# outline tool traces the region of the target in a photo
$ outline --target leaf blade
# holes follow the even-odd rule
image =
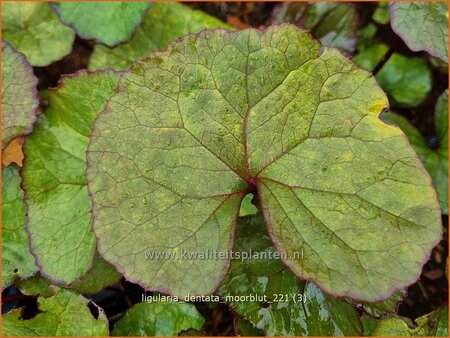
[[[63,23],[75,29],[79,35],[85,39],[94,39],[109,46],[113,46],[129,40],[142,21],[143,17],[150,6],[150,2],[135,2],[131,3],[121,2],[111,2],[77,3],[61,2],[52,5]]]
[[[27,192],[26,199],[29,217],[27,227],[31,237],[31,249],[36,257],[42,274],[52,280],[65,284],[71,284],[87,271],[91,265],[95,250],[95,238],[91,228],[91,204],[88,193],[85,172],[86,165],[85,154],[94,119],[98,113],[102,111],[118,80],[118,74],[109,71],[96,73],[82,72],[74,76],[66,77],[58,88],[50,92],[50,103],[48,109],[39,118],[34,131],[24,143],[25,162],[22,171],[24,188]]]

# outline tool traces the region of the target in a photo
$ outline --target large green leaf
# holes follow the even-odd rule
[[[150,52],[165,49],[169,42],[189,33],[195,33],[205,28],[230,27],[221,21],[198,10],[194,10],[182,4],[174,2],[158,2],[153,5],[146,15],[142,23],[130,41],[114,48],[110,48],[100,45],[95,46],[94,51],[90,59],[89,64],[89,69],[110,68],[118,70],[122,70],[126,69],[136,60],[142,59],[148,56]]]
[[[358,19],[354,5],[347,3],[325,2],[285,2],[278,5],[275,10],[274,14],[273,23],[279,24],[282,23],[292,23],[311,31],[312,35],[319,40],[326,46],[338,48],[345,53],[350,54],[354,51],[356,42],[356,32],[358,24]]]
[[[263,219],[261,215],[240,218],[238,223],[234,253],[248,253],[251,258],[244,260],[232,260],[229,274],[220,288],[220,292],[225,301],[228,301],[237,314],[247,319],[268,336],[327,336],[344,335],[357,336],[362,334],[362,328],[355,310],[351,305],[325,294],[313,284],[299,280],[275,255],[276,251],[267,233]],[[259,299],[251,300],[244,300],[244,298],[256,295]]]
[[[76,75],[65,77],[56,89],[49,91],[49,107],[36,123],[34,131],[26,140],[24,145],[25,161],[23,169],[23,186],[27,193],[27,199],[29,220],[27,225],[31,238],[31,246],[43,275],[53,280],[67,284],[72,283],[87,271],[91,265],[95,250],[95,238],[91,228],[91,202],[89,198],[85,174],[86,166],[85,155],[94,120],[99,112],[103,110],[109,97],[116,86],[119,75],[111,71],[94,73],[81,72]]]
[[[94,318],[87,305],[90,302],[82,296],[68,290],[59,289],[55,294],[47,298],[40,296],[38,299],[38,305],[39,313],[31,319],[22,319],[22,309],[15,309],[2,316],[2,332],[4,336],[108,336],[108,321],[102,309],[98,308],[98,318]]]
[[[55,13],[46,2],[31,2],[15,1],[13,2],[2,2],[2,38],[7,41],[16,49],[25,55],[29,61],[34,66],[46,66],[55,61],[59,60],[71,52],[75,34],[71,28],[67,27],[60,23]]]
[[[37,270],[34,258],[29,251],[28,244],[28,236],[25,230],[26,214],[26,206],[23,200],[23,192],[20,187],[21,179],[19,173],[18,168],[13,165],[6,168],[2,168],[2,289],[11,284],[17,278],[24,278],[33,275]]]
[[[403,40],[412,51],[426,51],[432,55],[448,63],[448,2],[435,1],[425,2],[414,1],[412,2],[396,2],[391,5],[391,24],[392,28]]]
[[[437,140],[437,147],[429,148],[427,141],[413,125],[405,118],[397,114],[393,113],[386,114],[386,119],[395,124],[403,130],[408,137],[410,142],[420,157],[433,180],[443,214],[448,214],[448,89],[440,97],[436,105],[435,114],[435,125]]]
[[[95,39],[99,42],[112,46],[129,40],[141,22],[144,15],[150,4],[149,2],[61,2],[53,5],[59,16],[62,22],[72,27],[76,30],[77,34],[86,39]]]
[[[4,148],[11,140],[20,135],[31,132],[32,126],[36,117],[35,113],[39,103],[37,95],[37,91],[36,87],[38,80],[33,74],[32,68],[24,56],[16,51],[7,43],[2,41],[2,138],[2,148]]]
[[[407,318],[396,316],[390,316],[382,319],[371,333],[371,336],[441,336],[448,337],[448,306],[434,311],[429,314],[420,317],[415,320],[415,325]]]
[[[155,303],[140,303],[135,305],[126,312],[124,317],[116,323],[112,332],[112,336],[176,336],[182,331],[190,329],[200,330],[205,320],[192,304],[171,302],[157,302]]]
[[[383,123],[377,115],[388,106],[386,97],[370,74],[358,69],[335,49],[323,48],[305,32],[291,25],[269,27],[266,31],[246,30],[239,31],[207,30],[184,38],[171,45],[166,52],[154,54],[144,61],[138,62],[122,77],[107,109],[97,118],[89,147],[87,172],[96,216],[94,226],[102,256],[123,271],[127,278],[148,288],[173,292],[178,295],[210,293],[216,289],[227,269],[227,259],[180,259],[186,251],[223,252],[230,247],[241,200],[250,191],[257,192],[271,237],[278,250],[286,253],[285,263],[300,277],[314,281],[326,291],[367,301],[381,300],[416,280],[431,250],[440,240],[442,233],[439,208],[430,178],[400,129]],[[292,259],[304,250],[304,261]]]

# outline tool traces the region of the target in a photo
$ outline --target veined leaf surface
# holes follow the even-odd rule
[[[34,131],[27,139],[24,145],[25,160],[22,171],[24,188],[26,192],[26,202],[28,206],[28,220],[27,227],[31,237],[31,249],[36,257],[41,273],[54,282],[70,284],[77,280],[91,267],[95,251],[95,238],[92,231],[91,214],[91,203],[88,193],[85,174],[86,166],[85,154],[95,118],[104,108],[108,98],[116,86],[119,75],[111,70],[97,73],[80,72],[76,75],[64,77],[59,87],[49,92],[49,107],[38,119]]]
[[[195,33],[205,28],[231,27],[217,19],[201,11],[195,10],[185,5],[175,2],[156,2],[148,11],[141,25],[137,28],[136,32],[130,41],[113,48],[100,45],[95,46],[94,51],[89,62],[89,69],[110,68],[117,70],[125,70],[135,61],[146,57],[153,51],[165,49],[169,42],[177,39],[189,33]]]
[[[394,2],[391,6],[391,24],[392,28],[403,40],[412,51],[426,51],[432,55],[448,63],[448,3],[440,1],[432,1],[426,2],[412,1],[410,2]]]
[[[382,122],[377,116],[388,106],[387,98],[371,75],[357,68],[336,50],[321,47],[308,33],[289,24],[260,31],[250,29],[240,31],[210,30],[187,36],[173,44],[163,53],[157,53],[135,64],[122,78],[106,109],[97,119],[89,148],[87,173],[93,200],[95,217],[94,226],[102,256],[122,270],[127,278],[148,288],[174,293],[178,295],[211,293],[217,288],[228,268],[228,259],[181,259],[183,252],[202,251],[224,252],[231,247],[234,229],[242,198],[249,192],[257,193],[271,238],[278,250],[292,257],[303,249],[305,258],[299,262],[288,258],[284,261],[298,277],[314,281],[326,292],[367,301],[382,300],[416,280],[431,250],[441,238],[440,211],[430,178],[400,129]],[[170,255],[155,260],[154,252]]]
[[[11,2],[2,2],[2,38],[7,41],[16,49],[25,55],[29,61],[33,66],[46,66],[53,62],[61,59],[71,52],[75,34],[72,29],[63,25],[59,20],[55,12],[52,10],[47,2],[31,2],[17,1]]]

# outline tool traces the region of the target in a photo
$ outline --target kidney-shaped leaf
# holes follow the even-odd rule
[[[39,104],[36,87],[38,80],[33,74],[32,68],[24,56],[16,51],[7,43],[2,41],[2,148],[6,146],[11,140],[20,135],[31,132],[32,126],[36,117],[35,112]]]
[[[110,46],[129,40],[141,22],[144,15],[150,4],[149,2],[61,2],[53,5],[62,22],[74,28],[80,36],[86,39],[95,39],[100,42]]]
[[[71,52],[72,46],[75,36],[74,31],[70,28],[63,25],[58,19],[55,13],[46,2],[31,2],[16,1],[12,2],[2,2],[2,37],[7,41],[16,49],[23,53],[33,66],[46,66],[55,61],[59,60]]]
[[[59,289],[55,294],[47,298],[42,296],[38,297],[38,307],[39,313],[31,319],[22,319],[22,309],[16,309],[2,316],[2,332],[4,336],[108,336],[108,322],[103,310],[97,307],[98,318],[94,318],[88,307],[89,301],[82,296],[68,290]],[[97,305],[93,304],[94,308]]]
[[[22,173],[29,218],[27,226],[31,237],[31,248],[35,255],[42,274],[52,280],[67,284],[72,283],[88,270],[92,263],[95,250],[95,238],[91,228],[91,203],[88,193],[85,174],[86,166],[85,155],[94,120],[98,113],[102,111],[117,82],[119,75],[111,71],[94,73],[81,72],[74,76],[65,77],[61,84],[56,89],[49,91],[49,107],[38,119],[34,131],[27,139],[24,145],[25,160]]]
[[[171,45],[167,52],[154,54],[144,61],[136,63],[122,78],[106,109],[96,121],[90,144],[88,174],[95,212],[94,227],[102,256],[121,269],[128,279],[142,284],[146,287],[185,295],[212,292],[220,282],[227,269],[227,259],[186,259],[185,253],[195,251],[225,251],[230,247],[241,200],[248,191],[257,192],[271,237],[278,250],[293,258],[302,249],[305,257],[301,262],[288,258],[284,261],[299,277],[314,280],[326,291],[369,301],[380,300],[416,280],[431,249],[441,238],[440,212],[430,178],[400,129],[383,123],[377,116],[388,104],[385,95],[368,73],[358,69],[335,49],[322,48],[308,33],[290,25],[284,25],[263,31],[251,30],[238,31],[212,30],[188,36]]]
[[[275,255],[276,250],[267,234],[262,216],[258,215],[240,218],[237,227],[235,244],[233,249],[235,253],[246,253],[251,257],[245,260],[237,259],[232,261],[230,271],[220,289],[224,301],[229,303],[237,314],[247,319],[258,329],[262,330],[267,336],[357,336],[362,334],[362,330],[357,313],[353,306],[324,293],[314,284],[299,280]],[[244,298],[257,296],[258,299]]]
[[[437,57],[448,63],[448,2],[431,1],[427,2],[412,1],[410,2],[396,2],[391,5],[391,24],[392,28],[403,40],[412,51],[426,51],[433,56]]]

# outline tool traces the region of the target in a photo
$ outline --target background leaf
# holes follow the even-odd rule
[[[353,4],[347,3],[319,2],[299,3],[301,2],[287,2],[278,6],[275,11],[274,16],[273,23],[278,24],[287,22],[295,24],[300,27],[309,30],[313,36],[321,41],[325,46],[338,48],[346,54],[350,54],[354,51],[356,42],[356,32],[358,21],[357,13]]]
[[[220,289],[223,299],[227,300],[227,296],[234,297],[257,296],[261,298],[267,296],[267,302],[260,299],[254,301],[243,300],[230,302],[231,307],[241,316],[247,319],[268,336],[326,336],[345,335],[356,336],[362,334],[361,326],[356,311],[351,305],[325,294],[312,283],[301,281],[278,259],[273,258],[276,251],[268,235],[262,216],[258,215],[240,218],[237,227],[236,240],[233,252],[246,253],[250,255],[259,255],[259,258],[242,260],[238,259],[232,261],[230,271]]]
[[[398,308],[403,300],[407,294],[406,290],[400,290],[396,292],[391,296],[387,299],[383,301],[368,303],[358,303],[352,300],[352,303],[357,305],[365,313],[374,318],[379,318],[387,314],[392,314],[397,313]]]
[[[35,114],[39,103],[37,96],[37,91],[36,87],[38,80],[33,74],[32,68],[24,56],[13,49],[9,44],[2,41],[2,150],[13,139],[21,135],[26,134],[31,132],[33,124],[36,118]]]
[[[26,206],[23,200],[23,192],[20,186],[21,180],[18,169],[14,164],[8,167],[2,167],[2,289],[9,285],[17,278],[25,278],[34,274],[37,270],[34,258],[29,251],[28,242],[28,236],[25,230],[26,214]]]
[[[13,2],[2,2],[2,38],[10,43],[14,48],[23,53],[33,66],[46,66],[53,62],[61,59],[71,52],[75,34],[73,30],[61,24],[56,15],[47,2],[31,2],[15,1]]]
[[[38,299],[38,304],[40,312],[34,318],[28,319],[21,319],[21,315],[22,309],[15,309],[2,316],[2,332],[4,336],[108,336],[108,321],[102,309],[98,308],[98,318],[94,318],[87,305],[90,302],[82,296],[67,290],[61,289],[48,298],[40,296]]]
[[[381,87],[388,93],[390,98],[398,105],[404,107],[415,107],[422,103],[426,98],[432,87],[432,75],[425,61],[421,58],[412,58],[404,56],[400,54],[394,53],[378,72],[376,78]]]
[[[371,334],[373,336],[448,336],[448,307],[445,307],[432,312],[432,313],[422,316],[416,319],[414,326],[409,319],[396,316],[387,317],[381,320]]]
[[[126,312],[125,316],[116,323],[112,332],[112,336],[176,336],[184,330],[193,329],[200,330],[205,320],[192,304],[187,303],[165,302],[157,302],[155,303],[139,303],[135,305]]]
[[[61,2],[52,4],[62,22],[76,30],[77,34],[85,39],[94,39],[109,46],[113,46],[122,42],[128,41],[137,28],[141,24],[142,19],[150,5],[148,2]]]
[[[433,1],[429,2],[411,1],[413,2],[396,2],[391,5],[391,24],[392,28],[403,40],[412,51],[426,51],[432,55],[448,63],[448,2]]]
[[[420,133],[407,119],[400,115],[393,113],[389,113],[385,115],[385,119],[395,124],[403,130],[408,137],[411,144],[419,155],[425,167],[432,177],[443,214],[448,214],[448,89],[439,97],[435,111],[435,127],[437,136],[436,145],[429,146],[428,142]]]
[[[94,261],[90,270],[78,281],[70,287],[82,294],[95,294],[101,292],[104,288],[112,285],[118,282],[123,276],[110,264],[100,257],[99,257],[98,253],[94,256]]]
[[[353,62],[360,67],[368,71],[373,71],[380,62],[382,62],[383,58],[388,57],[388,59],[375,76],[381,88],[387,92],[393,104],[401,107],[408,108],[415,107],[423,103],[432,88],[432,74],[426,63],[422,58],[416,57],[412,58],[396,53],[388,56],[389,47],[385,44],[372,41],[371,45],[361,51],[353,57]]]
[[[59,87],[49,92],[49,107],[39,118],[34,131],[27,139],[24,145],[25,161],[23,169],[23,186],[27,193],[26,199],[29,217],[27,226],[31,237],[31,247],[38,260],[38,264],[42,274],[52,280],[66,284],[72,283],[87,271],[92,263],[96,245],[91,222],[91,202],[89,198],[85,174],[86,166],[85,155],[94,120],[105,107],[108,98],[114,89],[119,77],[117,73],[110,71],[94,73],[81,72],[74,76],[65,77]]]
[[[127,69],[134,61],[145,58],[153,51],[165,49],[169,42],[181,37],[189,33],[195,33],[205,28],[212,28],[221,27],[232,28],[217,19],[201,11],[194,10],[180,3],[174,2],[156,2],[148,11],[142,23],[138,28],[132,39],[127,43],[118,46],[114,48],[110,48],[100,45],[95,46],[94,51],[89,62],[89,69],[110,68],[121,70]]]

